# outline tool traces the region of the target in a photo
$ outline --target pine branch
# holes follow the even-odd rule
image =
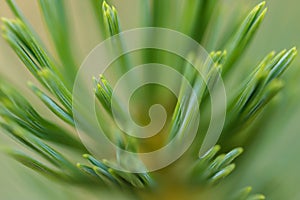
[[[276,55],[272,52],[264,58],[262,62],[258,65],[250,75],[239,91],[239,93],[234,97],[229,106],[227,111],[229,117],[228,117],[222,137],[227,137],[237,132],[250,123],[255,119],[262,110],[279,91],[283,88],[283,84],[280,78],[282,74],[287,68],[295,57],[297,53],[296,48],[293,48],[288,51],[284,50]]]
[[[244,20],[236,32],[233,36],[228,42],[225,46],[225,48],[227,52],[227,57],[226,61],[223,66],[224,69],[223,72],[226,75],[241,56],[245,49],[248,45],[251,40],[258,29],[261,23],[264,18],[267,11],[267,8],[263,8],[265,7],[265,2],[262,2],[253,9]]]
[[[71,130],[55,123],[39,114],[20,92],[4,82],[0,82],[0,127],[11,137],[33,153],[29,155],[19,150],[6,150],[9,155],[27,167],[46,177],[60,182],[87,187],[95,185],[97,190],[101,188],[108,188],[120,192],[129,191],[135,194],[152,191],[161,186],[159,180],[164,171],[156,172],[134,173],[121,170],[133,164],[138,165],[147,171],[143,162],[138,156],[126,157],[120,150],[116,150],[116,161],[100,160],[87,153],[83,143],[71,133],[75,128],[72,107],[72,87],[76,70],[76,66],[70,40],[71,35],[65,2],[57,0],[39,0],[41,10],[61,65],[63,70],[44,46],[42,42],[13,0],[6,0],[17,19],[3,19],[3,36],[29,71],[42,84],[43,90],[29,81],[28,85],[32,91],[59,120],[69,125]],[[185,63],[182,74],[190,83],[196,94],[195,99],[185,81],[181,82],[179,96],[168,128],[166,133],[168,137],[166,144],[177,136],[179,140],[185,137],[189,130],[189,125],[197,119],[195,107],[198,101],[203,105],[208,105],[209,95],[208,87],[213,90],[221,72],[223,76],[230,77],[230,71],[243,54],[261,23],[266,13],[265,2],[262,2],[251,11],[225,46],[224,50],[210,52],[210,58],[214,61],[203,69],[204,77],[199,77],[189,63]],[[274,97],[284,86],[281,76],[291,63],[297,54],[296,48],[277,53],[270,52],[247,78],[237,92],[230,100],[227,110],[227,118],[220,143],[226,150],[232,147],[227,143],[233,140],[231,136],[235,136],[239,134],[252,123]],[[189,183],[196,187],[213,188],[233,172],[236,165],[232,162],[243,153],[243,148],[235,148],[227,153],[219,154],[220,146],[216,145],[199,159],[194,152],[184,154],[191,159],[179,159],[178,163],[190,160],[183,165],[188,167],[182,173],[186,179],[178,184],[185,185]],[[94,92],[99,104],[104,111],[100,113],[99,121],[105,128],[105,133],[120,149],[138,153],[144,143],[123,133],[114,120],[112,105],[113,88],[109,80],[101,73],[98,79],[94,78]],[[208,24],[212,19],[212,9],[218,6],[218,1],[199,1],[190,5],[184,3],[183,10],[183,22],[187,21],[192,23],[182,23],[179,29],[200,42],[204,34],[209,28]],[[91,1],[99,20],[100,29],[105,33],[105,38],[112,37],[116,53],[125,52],[125,47],[119,34],[122,31],[118,14],[115,8],[104,1]],[[151,15],[144,18],[146,24],[156,26],[168,26],[169,20],[172,16],[167,15],[168,2],[155,0],[151,7],[148,1],[144,8],[147,12],[152,9]],[[255,200],[264,199],[264,195],[256,194],[251,194],[251,188],[247,187],[237,192],[234,196],[226,199],[245,200]],[[130,60],[125,56],[121,58],[119,68],[114,72],[118,77],[130,69]],[[116,110],[120,119],[127,125],[130,121],[125,114],[122,102],[117,99]],[[68,153],[70,148],[76,157],[83,155],[84,160],[73,161]],[[150,57],[154,56],[156,52],[150,52],[144,57],[148,62]],[[190,59],[195,60],[200,59],[191,54]],[[195,140],[196,146],[201,144],[202,140]],[[205,114],[204,117],[208,122],[209,116]],[[201,25],[196,24],[201,17]],[[172,58],[165,55],[164,59]],[[157,95],[153,90],[151,95]],[[59,151],[56,145],[61,146]],[[192,9],[193,5],[198,6]]]
[[[68,77],[66,81],[67,81],[68,88],[72,88],[76,73],[76,67],[75,60],[73,56],[73,47],[70,38],[72,38],[72,32],[69,26],[67,17],[67,13],[66,4],[64,0],[39,0],[40,9],[47,26],[49,32],[58,55],[61,63],[63,67],[62,69],[64,77]]]

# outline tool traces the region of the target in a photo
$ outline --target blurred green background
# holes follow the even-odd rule
[[[246,147],[245,152],[239,162],[236,170],[230,177],[228,187],[240,188],[244,186],[252,185],[254,190],[265,194],[268,199],[290,199],[295,200],[300,199],[299,183],[300,177],[299,169],[300,161],[300,107],[298,103],[300,99],[300,55],[283,77],[286,83],[285,90],[277,96],[274,102],[277,106],[276,110],[266,110],[265,118],[272,116],[271,121],[264,125],[262,134],[257,137],[250,147]],[[277,51],[294,46],[300,47],[300,2],[295,0],[267,0],[268,12],[266,18],[243,58],[236,67],[248,72],[269,52],[273,50]],[[20,165],[0,152],[0,199],[6,200],[23,199],[69,199],[87,195],[83,192],[69,192],[78,189],[66,187],[62,188],[58,185],[52,183]],[[74,50],[78,55],[78,64],[82,61],[84,57],[95,45],[101,41],[94,17],[91,13],[90,6],[87,1],[77,0],[68,0],[67,2],[73,26],[75,46]],[[29,79],[33,79],[1,37],[0,42],[0,66],[1,76],[12,81],[27,94],[31,94],[24,83]],[[118,9],[123,30],[141,26],[140,21],[139,5],[143,0],[130,0],[124,1],[116,0],[111,2]],[[235,0],[223,0],[222,22],[221,26],[224,30],[234,17],[244,14],[260,1]],[[36,1],[28,0],[17,0],[18,3],[33,26],[50,49],[52,48],[47,37]],[[0,0],[0,15],[4,17],[12,17],[10,12],[4,0]],[[3,134],[0,134],[0,146],[17,145]],[[32,99],[41,112],[45,112],[39,102],[33,97]],[[242,78],[238,69],[233,72],[236,76]],[[255,125],[260,126],[258,118]],[[238,84],[234,81],[226,84]]]

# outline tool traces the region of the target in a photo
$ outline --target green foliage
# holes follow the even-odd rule
[[[228,42],[225,46],[225,50],[226,49],[228,53],[227,55],[227,59],[224,65],[224,69],[223,73],[227,73],[237,60],[241,57],[242,53],[247,46],[247,45],[253,37],[258,28],[263,20],[267,10],[265,7],[265,2],[262,2],[253,9],[248,15],[242,23],[234,35]]]
[[[232,199],[235,200],[264,200],[265,198],[265,196],[260,194],[250,194],[252,190],[252,188],[251,187],[247,187],[240,190],[237,194],[236,193]]]
[[[111,114],[112,112],[111,107],[112,89],[107,80],[106,80],[102,74],[99,76],[99,80],[96,80],[94,77],[95,87],[95,93],[97,98],[100,102],[105,108],[107,112]]]
[[[64,128],[57,125],[51,122],[40,115],[38,113],[23,96],[20,95],[19,92],[14,89],[6,84],[2,82],[0,86],[0,95],[1,100],[0,107],[0,111],[2,119],[0,122],[2,127],[10,131],[10,127],[20,127],[41,138],[54,142],[59,143],[76,148],[82,148],[82,144]]]
[[[25,146],[30,149],[38,155],[45,159],[52,167],[49,166],[45,163],[40,162],[30,156],[15,150],[8,150],[8,154],[11,155],[26,166],[44,175],[55,179],[72,183],[77,184],[81,184],[88,183],[88,179],[82,175],[81,171],[71,162],[61,154],[52,148],[44,142],[33,135],[29,132],[13,124],[8,125],[2,124],[3,128],[18,141]]]
[[[76,66],[72,50],[73,47],[71,41],[72,36],[72,32],[69,26],[68,20],[66,14],[66,9],[65,0],[39,0],[39,4],[41,9],[41,12],[43,16],[45,21],[56,51],[59,57],[60,63],[61,61],[62,66],[69,66],[61,68],[64,77],[68,77],[66,81],[70,89],[74,81],[76,73]]]
[[[42,89],[29,81],[28,85],[33,92],[57,118],[66,124],[59,125],[42,116],[33,107],[18,91],[4,82],[0,82],[0,125],[5,132],[34,153],[29,155],[19,150],[6,150],[9,155],[24,165],[49,178],[71,184],[88,186],[93,184],[97,187],[111,188],[120,191],[128,190],[138,194],[146,189],[155,190],[160,183],[155,177],[160,176],[159,172],[139,173],[133,173],[116,170],[114,166],[120,167],[134,163],[144,164],[138,157],[126,158],[118,150],[116,154],[117,159],[116,163],[105,160],[98,160],[87,153],[83,144],[72,132],[75,128],[72,110],[72,86],[76,72],[76,66],[70,40],[71,35],[65,2],[58,0],[39,0],[39,4],[58,57],[59,63],[50,54],[16,5],[13,0],[6,0],[17,19],[3,19],[3,36],[30,72],[40,82]],[[189,124],[194,117],[193,113],[197,101],[207,105],[208,97],[207,84],[213,88],[220,71],[224,77],[231,76],[229,72],[241,57],[260,25],[266,13],[265,1],[255,7],[247,16],[221,51],[214,51],[209,54],[214,62],[205,69],[205,78],[197,76],[187,62],[182,73],[188,79],[197,95],[197,100],[192,97],[183,81],[180,87],[180,92],[167,133],[168,139],[165,143],[177,135],[183,136],[188,130]],[[298,52],[293,48],[276,54],[273,52],[266,56],[249,76],[229,103],[227,110],[227,117],[220,144],[228,148],[233,148],[226,145],[230,137],[241,132],[246,127],[261,113],[263,109],[283,87],[281,76],[291,63]],[[205,186],[212,188],[233,172],[235,168],[234,160],[243,152],[243,148],[234,148],[227,153],[218,154],[221,146],[217,145],[200,158],[192,153],[191,157],[196,158],[193,163],[186,163],[189,168],[185,178],[188,182],[200,187]],[[111,106],[113,89],[108,80],[101,74],[98,79],[94,78],[94,91],[99,103],[107,114],[107,118],[101,118],[101,123],[107,123],[106,134],[122,148],[136,152],[140,149],[139,141],[127,136],[118,128],[112,119],[112,110]],[[217,0],[210,1],[195,1],[183,4],[183,22],[190,20],[191,23],[182,23],[179,29],[201,43],[213,14],[212,9],[219,5]],[[124,47],[121,38],[117,36],[121,31],[119,18],[116,9],[105,2],[92,0],[91,3],[95,9],[104,38],[115,36],[116,41],[116,51],[122,51]],[[145,17],[145,25],[168,27],[170,15],[165,17],[168,4],[164,1],[154,0],[152,7],[147,2],[144,8],[150,16]],[[264,199],[264,195],[251,195],[251,188],[247,187],[238,192],[233,198],[237,200],[255,200]],[[125,55],[121,60],[117,73],[124,73],[130,69],[129,60]],[[75,155],[83,155],[84,160],[73,161],[64,150],[69,147]],[[118,105],[118,113],[125,120],[123,113],[122,105]],[[63,150],[56,150],[56,145],[63,146]],[[197,61],[198,58],[191,54],[191,58]],[[198,25],[199,19],[204,20]],[[65,127],[70,126],[72,131]]]
[[[87,165],[78,164],[78,167],[90,174],[96,177],[102,181],[107,185],[110,186],[117,186],[123,188],[131,188],[129,187],[139,188],[152,187],[154,186],[154,182],[150,176],[146,173],[129,173],[117,170],[116,170],[112,168],[113,164],[109,163],[107,160],[99,161],[90,155],[84,153],[83,157],[87,159],[92,165],[93,166],[85,166]]]
[[[220,149],[220,146],[215,146],[204,155],[200,157],[193,167],[191,174],[192,180],[193,178],[195,182],[204,183],[215,183],[219,181],[227,176],[232,172],[235,167],[235,166],[232,162],[235,158],[239,156],[243,151],[243,149],[241,148],[236,148],[226,154],[223,154],[219,155],[215,158],[216,155]]]
[[[262,110],[268,103],[283,87],[283,83],[280,79],[280,77],[295,57],[297,53],[296,48],[293,48],[289,50],[284,50],[276,55],[275,52],[272,52],[264,58],[262,62],[256,67],[246,80],[237,94],[233,99],[228,108],[228,114],[227,123],[225,126],[224,136],[229,136],[225,133],[232,134],[238,132],[242,128],[249,124]]]
[[[107,30],[107,35],[110,36],[116,35],[116,34],[120,33],[121,30],[120,29],[118,15],[116,10],[112,5],[112,7],[108,5],[104,0],[103,3],[102,8],[103,12],[103,16],[105,29]]]

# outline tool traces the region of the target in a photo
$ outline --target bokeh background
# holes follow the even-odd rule
[[[246,147],[245,152],[240,160],[236,170],[230,177],[228,187],[240,188],[244,186],[252,185],[255,191],[264,193],[270,199],[289,199],[296,200],[300,199],[299,181],[300,177],[299,167],[300,163],[300,63],[300,55],[283,77],[286,83],[285,90],[275,98],[276,108],[269,111],[267,107],[265,117],[272,117],[270,121],[262,127],[262,134],[255,139],[252,144]],[[262,25],[244,56],[237,65],[238,69],[233,72],[239,81],[241,75],[239,69],[246,73],[250,71],[264,56],[272,50],[278,51],[295,46],[300,48],[300,2],[296,0],[267,0],[268,13]],[[73,199],[81,196],[86,198],[86,190],[78,191],[78,188],[61,187],[25,168],[2,153],[0,153],[0,199],[6,200],[23,199]],[[77,55],[77,62],[80,63],[91,49],[101,41],[100,33],[96,26],[96,21],[91,12],[91,8],[87,1],[77,0],[67,0],[68,10],[73,31],[74,51]],[[1,37],[0,42],[0,77],[7,79],[19,87],[34,103],[39,110],[44,113],[43,107],[26,87],[25,81],[34,79],[26,70],[13,52]],[[110,1],[118,9],[123,30],[141,26],[139,7],[142,0]],[[227,28],[236,16],[242,16],[260,1],[254,0],[250,1],[244,0],[223,0],[221,31]],[[16,0],[36,31],[41,37],[49,49],[53,49],[49,43],[48,36],[39,13],[37,2],[33,0]],[[0,17],[13,17],[4,0],[0,0]],[[0,133],[0,146],[18,145],[4,135]],[[228,85],[238,84],[238,81],[228,81]],[[256,123],[259,128],[260,117]]]

